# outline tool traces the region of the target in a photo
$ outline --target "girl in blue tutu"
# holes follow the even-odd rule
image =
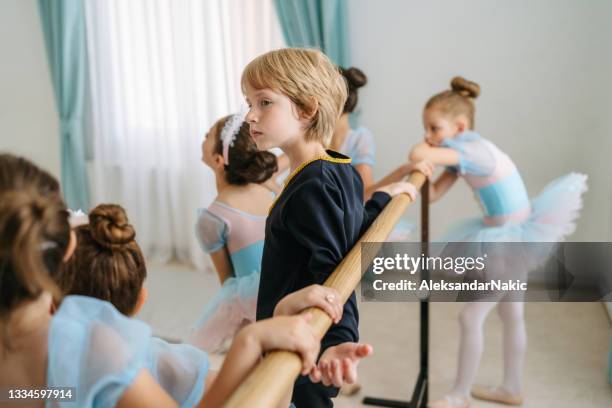
[[[345,68],[339,67],[340,71],[347,84],[347,98],[341,115],[337,122],[330,144],[330,149],[341,153],[351,158],[351,165],[355,167],[363,182],[364,188],[364,197],[366,202],[378,188],[391,183],[401,181],[415,171],[419,171],[430,178],[433,168],[429,162],[423,161],[415,163],[407,161],[398,166],[379,180],[375,182],[373,174],[375,163],[375,141],[371,131],[362,126],[351,128],[349,117],[357,107],[358,99],[358,89],[366,85],[367,77],[361,70],[355,67]],[[392,241],[407,241],[414,230],[414,224],[402,218],[394,228],[387,240]],[[368,273],[364,278],[372,280],[372,276]]]
[[[428,160],[434,164],[447,167],[443,174],[430,186],[430,200],[435,201],[442,197],[460,177],[464,179],[472,189],[484,216],[464,221],[442,239],[448,242],[557,242],[573,232],[582,205],[581,196],[586,190],[586,175],[572,173],[551,182],[536,199],[530,200],[521,176],[511,158],[491,142],[474,131],[475,107],[473,101],[480,93],[480,86],[457,76],[451,82],[451,89],[433,96],[425,105],[423,116],[426,140],[413,147],[409,157],[413,161]],[[461,336],[457,376],[453,390],[442,399],[432,403],[430,407],[441,408],[469,407],[469,391],[475,398],[514,405],[522,404],[522,369],[526,346],[526,335],[524,319],[524,306],[522,302],[511,302],[503,298],[498,302],[472,302],[466,304],[460,316]],[[483,348],[483,324],[488,314],[496,304],[504,327],[504,377],[501,386],[493,388],[472,386]],[[526,261],[524,265],[537,265],[537,255]]]

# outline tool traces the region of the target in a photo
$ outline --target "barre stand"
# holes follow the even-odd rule
[[[365,397],[362,401],[364,405],[369,405],[396,408],[426,408],[429,399],[428,388],[428,357],[429,335],[429,303],[428,298],[424,298],[420,303],[420,371],[410,401],[390,400],[371,397]],[[422,252],[427,258],[429,250],[429,181],[426,181],[421,190],[421,240]],[[429,280],[429,271],[425,268],[421,270],[421,280]]]

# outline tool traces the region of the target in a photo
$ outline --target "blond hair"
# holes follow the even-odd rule
[[[479,96],[480,92],[480,87],[477,83],[469,81],[461,77],[454,77],[451,81],[451,89],[444,91],[433,96],[429,99],[425,106],[425,110],[432,108],[437,110],[454,118],[460,115],[465,115],[469,122],[469,128],[473,130],[475,121],[475,108],[473,100]]]
[[[347,96],[347,85],[339,70],[324,53],[314,49],[286,48],[269,52],[256,58],[247,65],[243,72],[241,80],[243,91],[246,83],[256,89],[263,89],[267,88],[285,95],[304,113],[308,115],[315,113],[305,131],[305,138],[309,141],[319,141],[325,146],[329,145],[338,119],[343,109]]]

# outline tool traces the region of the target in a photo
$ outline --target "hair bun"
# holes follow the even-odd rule
[[[111,249],[119,249],[123,246],[133,241],[135,237],[135,230],[129,223],[125,210],[121,206],[113,204],[101,204],[94,208],[89,215],[89,222],[91,234],[94,240],[104,247]]]
[[[477,98],[480,94],[480,86],[476,83],[465,79],[465,78],[457,76],[451,80],[451,87],[452,91],[456,92],[463,96],[470,98]]]
[[[359,69],[354,67],[343,69],[345,68],[341,68],[342,74],[346,79],[350,89],[356,89],[366,85],[367,81],[366,75]]]

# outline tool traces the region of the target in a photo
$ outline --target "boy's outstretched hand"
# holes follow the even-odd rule
[[[318,363],[311,371],[309,375],[312,382],[321,382],[326,386],[332,385],[339,388],[345,384],[354,384],[357,380],[357,366],[362,359],[373,354],[373,349],[371,345],[358,343],[347,342],[331,347],[324,351],[319,359]]]

